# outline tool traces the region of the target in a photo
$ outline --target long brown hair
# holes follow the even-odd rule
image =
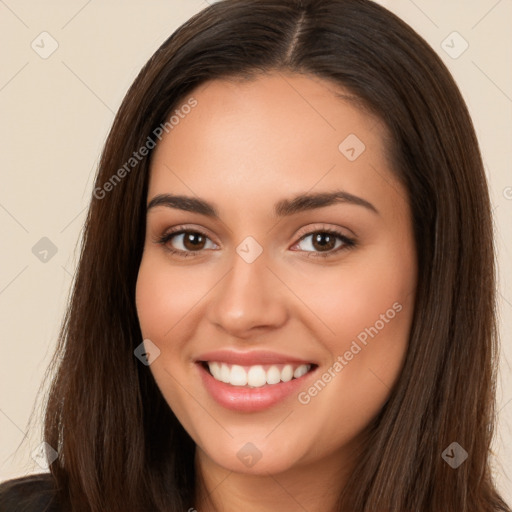
[[[473,125],[460,92],[445,65],[423,39],[395,15],[369,0],[222,0],[195,15],[166,40],[146,64],[127,93],[115,119],[102,154],[85,227],[79,264],[52,367],[55,371],[46,406],[44,438],[60,454],[50,467],[62,500],[72,511],[185,511],[195,503],[194,444],[165,401],[147,366],[134,357],[134,350],[142,341],[135,304],[135,286],[145,238],[145,207],[151,153],[132,166],[125,165],[198,85],[216,78],[252,76],[274,70],[285,70],[312,75],[338,83],[385,123],[391,135],[388,149],[395,173],[407,189],[412,211],[419,272],[415,311],[404,369],[385,406],[372,424],[370,441],[340,499],[339,511],[456,512],[510,511],[495,489],[490,468],[490,446],[494,432],[497,335],[495,312],[495,267],[491,210],[485,175]],[[446,463],[441,454],[455,441],[469,454],[467,460],[455,470]]]

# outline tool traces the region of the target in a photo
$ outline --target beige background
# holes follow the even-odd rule
[[[42,441],[39,417],[29,431],[27,422],[57,337],[77,259],[78,242],[102,145],[125,92],[146,60],[179,25],[208,4],[205,0],[129,1],[97,0],[45,1],[0,0],[0,42],[2,49],[0,71],[1,152],[0,191],[0,234],[2,242],[0,257],[1,366],[0,373],[0,480],[43,470],[30,456]],[[382,0],[384,4],[418,31],[444,59],[459,85],[471,111],[482,148],[494,206],[499,263],[501,332],[503,343],[498,401],[499,419],[495,462],[498,484],[506,499],[512,503],[512,393],[511,362],[512,277],[511,273],[512,153],[512,2],[508,0]],[[49,238],[58,251],[43,263],[31,250],[42,237]],[[466,40],[470,47],[456,58]],[[59,46],[51,56],[46,56],[54,44]],[[451,35],[456,30],[464,39]]]

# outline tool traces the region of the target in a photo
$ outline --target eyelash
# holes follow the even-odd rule
[[[300,242],[309,236],[319,233],[333,235],[340,239],[344,244],[336,249],[325,252],[303,251],[308,253],[308,257],[313,257],[328,258],[339,252],[353,248],[356,246],[355,240],[348,237],[338,231],[331,228],[321,228],[310,231],[300,236],[299,240],[296,243]],[[164,246],[174,237],[178,235],[190,233],[199,234],[204,237],[209,239],[208,235],[199,229],[188,229],[184,226],[177,226],[176,228],[156,238],[155,242]],[[201,250],[197,251],[184,251],[166,247],[166,250],[172,254],[181,257],[195,257],[197,253],[202,252]]]

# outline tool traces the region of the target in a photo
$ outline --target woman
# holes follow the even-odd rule
[[[151,58],[125,96],[104,149],[90,207],[73,294],[54,361],[56,369],[45,416],[45,442],[59,453],[48,474],[4,482],[0,502],[7,511],[26,504],[28,510],[105,511],[216,510],[401,511],[510,511],[493,484],[489,458],[494,422],[496,357],[495,284],[490,201],[478,145],[466,106],[449,72],[429,46],[399,18],[367,0],[224,0],[205,9],[178,29]]]

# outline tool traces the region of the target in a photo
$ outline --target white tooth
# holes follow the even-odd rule
[[[221,370],[219,364],[216,362],[208,362],[208,366],[213,376],[216,380],[221,380]]]
[[[296,369],[293,374],[294,378],[298,378],[306,374],[309,370],[309,365],[305,364],[296,368]]]
[[[229,383],[236,386],[243,386],[247,385],[247,374],[243,367],[237,365],[233,365],[231,369]]]
[[[225,383],[229,383],[230,381],[230,369],[228,365],[224,363],[223,362],[220,366],[220,380]]]
[[[216,380],[236,386],[248,386],[254,388],[261,387],[267,384],[273,385],[281,382],[288,382],[294,378],[298,378],[306,374],[311,368],[311,364],[304,364],[298,367],[294,370],[292,364],[286,364],[281,371],[277,366],[271,366],[266,372],[261,364],[250,367],[248,373],[242,366],[234,365],[231,367],[225,363],[215,362],[207,362],[209,368],[211,373]]]
[[[261,365],[252,366],[247,374],[247,382],[249,386],[254,387],[260,387],[266,385],[266,373]]]
[[[285,365],[281,373],[281,379],[283,382],[287,382],[293,379],[293,367],[290,365]]]
[[[281,380],[281,373],[279,369],[275,366],[273,366],[269,368],[269,369],[266,373],[266,382],[269,384],[276,384],[280,382]]]

